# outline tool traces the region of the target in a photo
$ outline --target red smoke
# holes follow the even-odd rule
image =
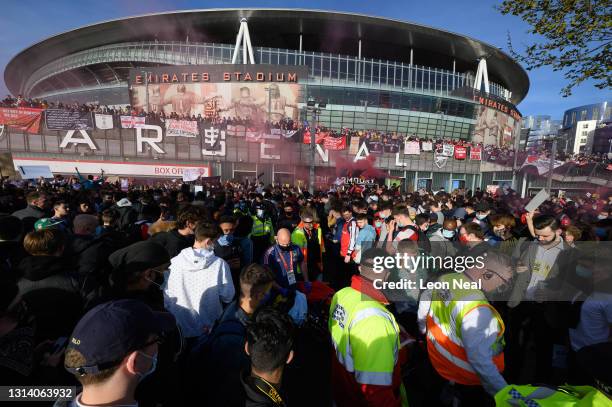
[[[335,160],[336,166],[336,176],[357,177],[361,177],[367,179],[373,179],[386,178],[389,176],[386,172],[374,167],[376,159],[373,155],[369,155],[365,158],[354,162],[338,155]]]

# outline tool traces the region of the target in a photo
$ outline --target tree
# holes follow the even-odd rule
[[[504,15],[510,14],[521,17],[530,26],[529,33],[539,36],[542,40],[527,44],[523,53],[518,52],[513,48],[511,38],[508,33],[508,45],[512,56],[519,61],[525,63],[528,71],[544,66],[550,66],[555,71],[563,71],[565,78],[570,82],[560,92],[565,97],[571,95],[572,88],[589,79],[594,80],[597,88],[604,89],[612,86],[612,0],[505,0],[497,8]]]

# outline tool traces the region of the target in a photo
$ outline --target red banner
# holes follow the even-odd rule
[[[481,160],[482,158],[482,148],[480,147],[473,147],[471,148],[470,149],[470,160]]]
[[[0,124],[23,131],[34,134],[39,133],[41,117],[43,109],[31,108],[0,108]]]
[[[342,150],[346,149],[347,145],[346,144],[346,138],[345,136],[339,137],[333,137],[329,136],[324,139],[324,147],[329,150]]]
[[[316,135],[315,140],[316,144],[320,144],[324,142],[325,138],[329,135],[329,132],[317,132]],[[310,144],[311,142],[310,136],[311,134],[309,130],[304,132],[303,143],[306,144]]]
[[[466,147],[460,146],[455,146],[454,151],[454,157],[455,159],[462,160],[466,159],[467,155],[467,151]]]

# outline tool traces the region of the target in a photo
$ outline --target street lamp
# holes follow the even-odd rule
[[[326,108],[326,102],[317,102],[313,97],[308,98],[306,108],[308,112],[312,113],[312,120],[313,126],[311,126],[310,137],[310,160],[309,183],[309,190],[310,194],[314,194],[315,168],[316,140],[316,130],[318,126],[318,116],[322,110]]]

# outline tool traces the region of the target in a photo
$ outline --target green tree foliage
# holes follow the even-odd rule
[[[531,26],[528,32],[537,36],[538,40],[526,45],[523,52],[518,52],[513,48],[511,38],[508,34],[508,46],[513,57],[526,65],[527,71],[544,66],[549,66],[556,71],[562,71],[569,83],[560,91],[563,96],[570,96],[573,88],[588,79],[594,80],[597,88],[602,89],[611,88],[612,82],[612,0],[504,0],[498,8],[502,14],[518,16]]]

